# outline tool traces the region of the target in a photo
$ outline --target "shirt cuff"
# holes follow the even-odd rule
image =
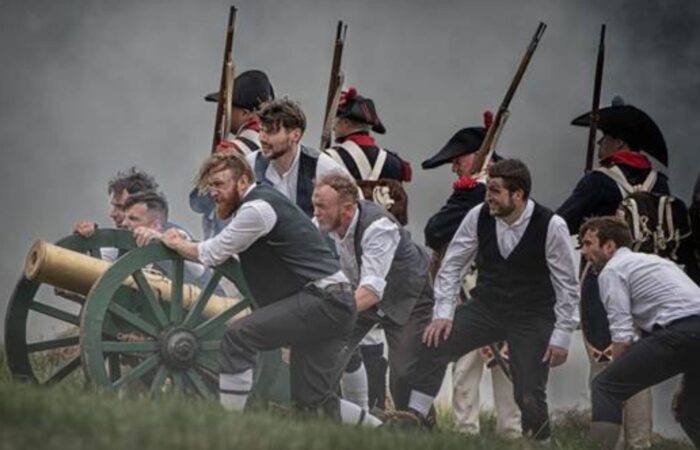
[[[198,259],[203,265],[208,267],[212,267],[216,265],[213,261],[209,250],[206,244],[206,240],[201,242],[197,244]]]
[[[435,303],[433,313],[433,319],[442,319],[453,320],[457,304],[454,301],[450,303]]]
[[[570,345],[571,337],[571,332],[555,328],[550,338],[549,344],[555,346],[563,348],[568,350]]]
[[[628,343],[633,342],[637,340],[638,336],[635,330],[630,330],[628,331],[619,331],[613,332],[611,337],[611,341],[617,343]]]
[[[370,275],[366,275],[360,279],[359,286],[368,289],[374,293],[378,297],[380,301],[382,300],[384,291],[387,283],[383,278],[375,276]]]

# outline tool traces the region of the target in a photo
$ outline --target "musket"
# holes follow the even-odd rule
[[[232,54],[235,29],[235,24],[237,9],[232,4],[229,14],[223,58],[222,69],[220,81],[219,94],[215,119],[213,138],[211,151],[214,152],[219,144],[226,136],[230,126],[231,110],[231,103],[233,92],[233,84],[235,76],[235,67]]]
[[[604,42],[605,38],[606,24],[601,24],[600,38],[595,73],[592,106],[590,116],[589,132],[585,172],[592,170],[594,158],[596,141],[596,136],[599,119],[599,107],[601,91],[604,62],[605,46]]]
[[[507,379],[512,383],[512,372],[511,374],[509,363],[505,361],[505,360],[497,347],[497,345],[492,343],[487,346],[493,354],[496,365],[500,367]]]
[[[492,157],[498,139],[505,123],[509,115],[509,106],[520,83],[541,38],[546,28],[546,23],[540,22],[534,35],[528,47],[512,80],[504,98],[493,120],[492,124],[488,129],[481,146],[475,155],[475,159],[473,167],[479,168],[478,176],[485,174],[488,164]]]
[[[328,89],[321,139],[319,148],[323,150],[330,147],[331,143],[331,132],[334,118],[337,110],[343,83],[343,76],[341,69],[342,54],[347,31],[347,25],[338,20],[335,43]]]

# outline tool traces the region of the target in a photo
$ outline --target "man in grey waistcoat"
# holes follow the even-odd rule
[[[350,423],[363,423],[377,426],[380,422],[349,402],[339,399],[336,394],[337,380],[335,374],[336,362],[354,325],[356,310],[349,282],[320,233],[301,209],[272,187],[254,183],[253,171],[242,157],[232,154],[214,154],[207,159],[200,170],[199,185],[206,185],[217,207],[217,213],[220,218],[232,217],[227,226],[216,236],[198,244],[185,240],[180,233],[168,230],[161,237],[162,242],[187,259],[198,260],[208,266],[216,266],[235,255],[239,257],[245,278],[258,307],[249,315],[231,324],[223,337],[219,357],[220,372],[219,379],[220,401],[227,410],[243,411],[253,383],[253,371],[258,352],[287,346],[291,347],[290,366],[290,387],[293,406],[302,411],[321,414]]]
[[[420,353],[422,332],[432,317],[432,289],[429,282],[429,258],[425,250],[411,240],[410,235],[385,208],[372,202],[360,200],[357,186],[354,180],[345,174],[333,173],[317,179],[313,196],[314,216],[321,230],[328,233],[335,243],[339,255],[341,268],[352,284],[358,313],[357,322],[349,338],[338,372],[342,373],[346,361],[354,349],[375,324],[382,323],[387,339],[389,352],[390,386],[397,409],[406,409],[410,392],[409,383]]]
[[[264,102],[257,113],[261,121],[260,139],[261,149],[246,156],[247,163],[253,168],[257,182],[268,184],[288,198],[302,209],[310,217],[314,214],[311,198],[313,190],[313,180],[333,171],[345,171],[342,167],[329,156],[301,143],[306,127],[306,117],[299,104],[286,98]]]

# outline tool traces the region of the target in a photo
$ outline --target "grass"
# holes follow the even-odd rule
[[[445,411],[440,412],[441,431],[425,432],[418,430],[374,430],[345,426],[318,419],[304,419],[267,411],[254,412],[243,415],[226,413],[215,402],[174,396],[155,399],[133,396],[120,396],[86,387],[79,381],[64,383],[49,389],[18,383],[11,380],[4,363],[4,352],[0,356],[0,449],[25,449],[40,450],[63,449],[169,449],[214,449],[263,450],[271,449],[338,450],[390,449],[394,450],[459,449],[523,449],[536,447],[527,440],[505,441],[495,435],[495,419],[485,414],[482,434],[475,438],[454,432],[450,413]],[[557,416],[555,423],[552,449],[594,449],[586,437],[585,413],[573,412]],[[653,448],[662,449],[685,449],[691,447],[675,441],[660,439]]]

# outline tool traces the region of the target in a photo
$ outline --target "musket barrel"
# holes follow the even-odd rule
[[[605,40],[606,24],[601,24],[600,38],[596,63],[594,82],[592,105],[591,110],[588,141],[585,172],[592,170],[595,150],[596,137],[599,118],[599,112],[600,98],[602,86],[602,77],[604,64],[605,46],[604,42]]]
[[[83,295],[87,295],[97,280],[113,265],[109,262],[39,240],[32,245],[26,260],[24,274],[27,279],[36,281]],[[168,301],[172,298],[172,283],[168,278],[161,274],[151,271],[143,270],[144,275],[157,298]],[[207,318],[213,317],[238,303],[242,299],[222,296],[213,294],[210,298],[202,313]],[[200,288],[191,284],[183,284],[183,304],[186,309],[190,307],[198,297],[201,292]],[[134,279],[130,277],[125,280],[123,284],[135,290],[140,289]]]
[[[540,22],[533,37],[530,42],[524,55],[501,103],[491,126],[488,130],[479,150],[476,152],[473,165],[479,170],[478,174],[484,174],[496,144],[497,138],[499,137],[506,118],[508,116],[509,106],[541,38],[546,28],[546,23]]]
[[[230,101],[232,93],[233,79],[235,75],[232,55],[233,43],[235,32],[235,24],[237,9],[233,4],[230,8],[226,31],[226,37],[223,56],[222,70],[220,79],[219,92],[212,145],[212,153],[215,151],[218,145],[225,137],[229,127]]]

